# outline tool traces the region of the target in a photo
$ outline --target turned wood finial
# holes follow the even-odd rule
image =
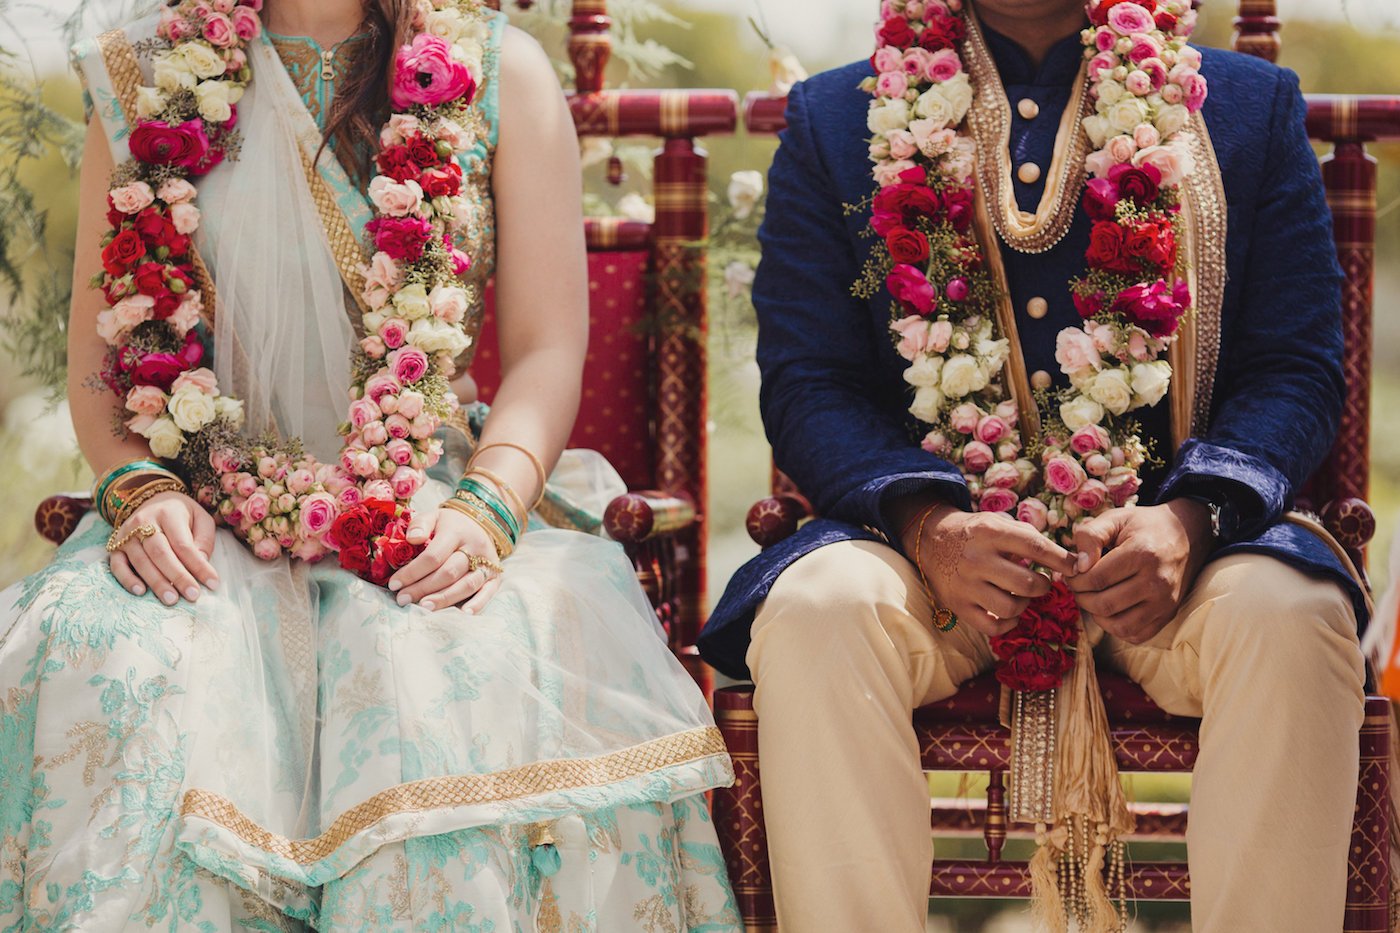
[[[1276,62],[1282,45],[1279,35],[1280,21],[1276,14],[1276,0],[1241,0],[1239,16],[1234,20],[1235,31],[1232,38],[1232,48],[1236,51],[1256,56],[1271,62]]]
[[[582,94],[595,93],[602,90],[606,68],[611,55],[611,39],[609,33],[611,20],[607,14],[607,0],[574,0],[569,26],[571,34],[568,45],[569,56],[576,70],[576,90]]]

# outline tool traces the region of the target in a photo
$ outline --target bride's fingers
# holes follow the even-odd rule
[[[411,587],[430,574],[438,570],[452,554],[456,545],[441,534],[431,539],[420,554],[397,571],[388,582],[389,589],[394,592]],[[404,606],[408,603],[408,598],[399,598],[399,604]]]
[[[146,586],[132,568],[128,559],[124,553],[116,552],[110,558],[109,565],[114,578],[133,595],[140,596],[144,595],[146,591]]]
[[[405,536],[409,542],[415,544],[426,542],[432,536],[440,510],[436,509],[421,509],[414,513]]]
[[[419,603],[424,609],[433,610],[455,607],[479,591],[485,581],[485,572],[479,569],[464,575],[441,590],[425,596]]]
[[[496,593],[499,589],[501,584],[501,577],[497,575],[488,580],[462,607],[468,613],[479,613]]]
[[[172,606],[178,601],[179,597],[173,586],[152,561],[139,544],[131,543],[120,552],[127,557],[133,569],[162,602]]]
[[[419,601],[429,594],[440,592],[467,576],[470,563],[465,553],[459,549],[450,553],[437,569],[423,577],[411,585],[404,587],[399,594],[399,600],[401,605],[409,601]]]

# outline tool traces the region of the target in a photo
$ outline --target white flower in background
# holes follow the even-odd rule
[[[655,219],[655,207],[638,193],[632,191],[618,200],[616,207],[618,213],[629,220],[647,223],[653,223]]]
[[[587,168],[604,162],[612,157],[614,150],[612,141],[608,139],[588,136],[580,137],[580,157],[582,168]]]
[[[764,191],[764,177],[760,172],[752,170],[737,171],[731,175],[727,193],[729,203],[733,209],[736,219],[746,219],[751,215]]]
[[[808,78],[808,73],[794,54],[785,46],[771,47],[769,60],[771,79],[769,94],[776,97],[786,97],[794,85]]]
[[[727,296],[732,300],[737,300],[749,293],[755,277],[755,270],[747,263],[735,259],[727,265],[724,272]]]

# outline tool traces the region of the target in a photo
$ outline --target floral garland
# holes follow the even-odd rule
[[[481,72],[485,33],[480,0],[417,0],[411,43],[397,50],[391,94],[392,115],[382,132],[369,194],[377,213],[367,228],[375,249],[365,274],[363,338],[352,353],[350,400],[339,462],[319,463],[294,441],[254,441],[241,437],[242,402],[222,392],[212,370],[201,365],[209,351],[199,326],[203,309],[191,240],[201,220],[193,180],[237,155],[237,104],[251,77],[246,45],[259,36],[262,0],[173,0],[161,13],[154,55],[154,86],[137,88],[137,123],[130,136],[131,159],[117,170],[108,198],[110,231],[103,237],[103,271],[94,278],[110,306],[98,315],[98,332],[110,348],[101,379],[126,402],[127,428],[148,439],[154,455],[176,461],[200,502],[268,561],[285,553],[312,562],[338,547],[330,530],[338,514],[367,500],[387,500],[401,509],[418,489],[443,450],[433,434],[458,404],[448,385],[456,357],[471,344],[463,325],[470,298],[462,280],[471,260],[452,244],[469,215],[456,156],[475,143],[466,118]]]
[[[1194,168],[1185,126],[1207,96],[1198,52],[1186,44],[1197,18],[1191,0],[1089,0],[1090,27],[1082,32],[1093,113],[1082,123],[1092,145],[1082,203],[1093,223],[1085,275],[1070,284],[1083,324],[1058,334],[1055,356],[1071,387],[1039,396],[1043,434],[1028,451],[1003,376],[1009,346],[995,323],[999,291],[973,233],[973,141],[956,131],[971,106],[973,91],[958,48],[967,33],[962,0],[885,0],[872,64],[877,74],[862,85],[874,96],[867,117],[876,184],[870,228],[880,239],[858,293],[870,298],[883,283],[895,300],[891,328],[915,395],[909,412],[930,427],[921,446],[959,466],[977,510],[1015,515],[1052,539],[1068,544],[1078,523],[1135,501],[1147,452],[1130,413],[1157,404],[1168,392],[1172,367],[1163,357],[1191,304],[1189,287],[1176,277],[1181,185]],[[994,642],[1001,681],[1019,689],[1044,690],[1059,684],[1076,640],[1077,609],[1059,585],[1023,615],[1016,629]]]

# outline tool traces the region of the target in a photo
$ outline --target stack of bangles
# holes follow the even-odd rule
[[[497,442],[479,448],[468,463],[465,473],[452,497],[440,505],[466,515],[482,528],[491,539],[498,559],[503,560],[512,553],[528,522],[528,515],[543,499],[547,475],[539,458],[522,446],[506,442]],[[540,493],[529,507],[510,483],[491,470],[476,465],[476,461],[487,449],[504,448],[518,451],[528,458],[538,474]]]
[[[108,553],[119,551],[133,536],[142,540],[156,533],[155,525],[146,524],[122,534],[120,530],[137,508],[156,496],[166,492],[188,493],[187,486],[176,474],[155,460],[139,458],[115,466],[97,479],[93,489],[93,499],[98,513],[113,529],[106,546]]]

